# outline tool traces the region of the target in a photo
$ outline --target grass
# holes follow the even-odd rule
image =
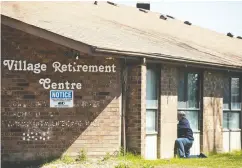
[[[82,162],[87,161],[87,155],[86,151],[82,149],[81,151],[80,149],[79,155],[77,157],[76,161]]]
[[[110,153],[108,152],[107,152],[102,161],[105,161],[110,159],[111,157]]]
[[[125,156],[121,156],[117,159],[127,162],[129,167],[126,168],[133,168],[137,167],[144,168],[157,168],[161,167],[180,168],[242,168],[242,151],[235,151],[235,152],[219,154],[212,154],[212,153],[208,155],[208,158],[200,159],[202,158],[186,159],[179,159],[179,158],[156,160],[145,160],[140,157],[141,156],[136,156],[130,153]],[[120,168],[124,168],[122,167],[120,166]]]
[[[100,160],[100,162],[107,161],[116,161],[118,165],[114,167],[117,168],[169,168],[242,168],[242,151],[233,151],[235,152],[218,154],[210,153],[207,158],[202,159],[200,158],[186,159],[172,158],[174,159],[146,160],[141,157],[141,156],[128,153],[125,155],[120,155],[116,157],[111,157],[109,153],[108,152],[104,158],[105,159]],[[57,164],[83,164],[83,163],[72,158],[67,156],[65,156],[60,159],[58,159],[50,163],[48,163],[49,166]],[[86,158],[82,160],[85,160],[87,158],[82,156],[81,158]]]
[[[79,164],[83,162],[87,161],[87,156],[86,151],[82,149],[83,150],[80,150],[77,156],[78,157],[73,157],[68,155],[68,154],[63,155],[61,158],[53,160],[51,162],[47,162],[42,166],[47,166],[52,165],[54,166],[56,164]]]

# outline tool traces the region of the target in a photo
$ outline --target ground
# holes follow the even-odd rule
[[[215,154],[208,154],[208,158],[201,159],[180,159],[176,158],[172,159],[166,159],[155,160],[151,161],[142,159],[140,156],[136,156],[129,153],[124,156],[112,156],[108,154],[104,157],[94,160],[87,158],[85,154],[80,154],[77,158],[73,158],[68,156],[65,156],[59,159],[52,161],[46,162],[40,166],[36,166],[30,165],[24,166],[17,165],[18,168],[76,168],[242,168],[242,151],[236,151],[231,153]],[[6,168],[10,168],[9,166],[5,166]],[[16,165],[12,167],[16,168]]]
[[[145,160],[138,156],[135,156],[131,154],[127,154],[126,156],[112,157],[108,155],[102,159],[93,161],[88,160],[82,162],[72,163],[72,161],[67,158],[61,160],[53,161],[55,162],[45,164],[40,168],[97,168],[238,168],[242,167],[242,151],[236,151],[236,152],[220,154],[209,154],[209,158],[199,159],[177,159],[177,158],[166,160],[159,160],[149,161]]]

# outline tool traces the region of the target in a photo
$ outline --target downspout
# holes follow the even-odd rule
[[[128,72],[128,68],[126,60],[126,58],[125,58],[122,64],[122,130],[123,136],[122,134],[123,140],[123,151],[125,155],[126,153],[126,121],[125,123],[126,119],[126,104],[127,98],[126,100],[127,94],[127,84]]]

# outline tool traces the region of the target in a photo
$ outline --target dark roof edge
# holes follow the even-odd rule
[[[115,50],[104,48],[97,47],[93,47],[92,51],[95,53],[104,53],[108,54],[124,56],[128,57],[147,58],[152,58],[154,59],[172,63],[193,64],[191,65],[196,66],[212,69],[216,69],[232,71],[237,71],[242,72],[242,67],[238,66],[234,66],[226,64],[218,64],[209,62],[192,60],[193,59],[187,59],[180,57],[175,58],[170,55],[161,54],[153,53],[145,53],[139,52],[125,51]]]

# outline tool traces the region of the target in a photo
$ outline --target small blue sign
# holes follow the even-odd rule
[[[73,107],[73,90],[50,90],[50,107],[59,108],[68,108]]]
[[[53,90],[55,91],[51,91],[51,98],[72,98],[72,91],[68,91],[70,90],[66,91],[67,90],[63,91],[59,91]]]

